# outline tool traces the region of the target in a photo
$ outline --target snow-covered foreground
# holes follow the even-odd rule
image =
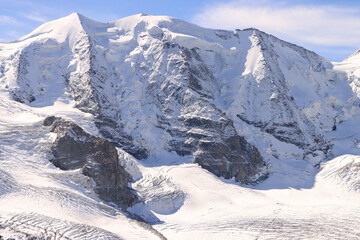
[[[33,109],[2,98],[0,107],[3,114],[0,118],[0,235],[17,239],[25,239],[29,236],[33,236],[54,239],[159,239],[151,226],[128,218],[119,210],[104,203],[86,189],[91,183],[90,179],[82,175],[80,171],[62,171],[54,167],[48,160],[47,154],[53,137],[42,125],[41,121],[42,111],[66,115],[69,119],[79,117],[83,119],[86,125],[86,114],[80,115],[78,111],[67,106],[63,108],[56,104],[53,108],[41,109]]]
[[[163,167],[150,170],[155,174],[161,174],[172,177],[174,183],[179,185],[187,194],[187,199],[178,212],[170,215],[157,215],[164,223],[154,226],[169,239],[360,239],[359,223],[360,203],[358,194],[338,190],[336,184],[348,178],[332,171],[343,168],[344,162],[359,161],[359,157],[347,156],[343,158],[338,158],[330,161],[314,180],[315,184],[312,189],[284,189],[258,190],[225,183],[212,175],[203,171],[200,167],[191,164]],[[357,179],[359,184],[359,174],[356,170],[353,174],[357,174]]]
[[[45,110],[40,108],[31,108],[4,98],[0,105],[1,111],[5,113],[0,118],[0,236],[24,239],[28,236],[49,237],[53,239],[158,239],[161,234],[169,239],[360,239],[359,219],[360,209],[359,193],[360,179],[360,156],[344,155],[323,164],[320,171],[304,171],[304,189],[298,189],[282,187],[271,189],[272,181],[279,182],[279,176],[275,173],[263,183],[255,187],[238,185],[228,180],[222,180],[198,166],[178,157],[164,165],[154,159],[138,161],[127,155],[127,169],[138,180],[131,185],[146,202],[147,206],[158,219],[152,228],[148,225],[130,219],[120,210],[99,200],[87,187],[91,182],[78,171],[61,171],[48,162],[47,151],[53,137],[41,124]],[[56,103],[56,107],[46,107],[47,114],[56,113],[69,119],[80,118],[84,128],[91,132],[91,119],[84,113],[72,108],[63,102]],[[135,207],[130,211],[140,214],[142,207]]]

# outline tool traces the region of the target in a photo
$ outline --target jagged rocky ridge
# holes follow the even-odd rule
[[[102,23],[91,20],[79,14],[73,14],[67,17],[45,24],[18,41],[1,54],[0,67],[1,88],[6,89],[15,100],[35,106],[39,104],[51,104],[60,98],[67,97],[74,99],[76,108],[93,115],[101,135],[136,158],[161,157],[163,151],[173,152],[181,156],[188,156],[203,167],[218,176],[234,179],[243,183],[254,183],[268,176],[266,159],[276,155],[263,150],[263,144],[252,140],[252,135],[264,134],[274,142],[278,141],[293,145],[303,153],[296,158],[303,159],[315,158],[321,160],[331,154],[331,143],[323,136],[326,132],[334,130],[338,122],[342,121],[349,109],[359,102],[350,89],[345,97],[337,95],[335,89],[343,83],[346,76],[333,70],[332,63],[310,51],[288,43],[255,29],[229,31],[205,29],[173,18],[140,14],[108,23]]]
[[[126,208],[131,206],[138,202],[137,196],[127,187],[130,180],[130,176],[119,163],[119,157],[115,146],[107,140],[99,137],[95,137],[86,132],[79,126],[69,121],[51,116],[44,119],[43,126],[50,126],[50,132],[56,133],[57,137],[52,145],[51,150],[53,157],[50,161],[56,166],[63,170],[72,170],[81,168],[84,175],[93,179],[96,185],[94,190],[99,196],[103,200],[114,203],[121,207]]]

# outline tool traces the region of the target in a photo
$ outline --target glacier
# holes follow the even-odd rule
[[[77,13],[42,25],[27,35],[14,42],[0,44],[0,236],[26,239],[30,236],[53,239],[216,239],[324,239],[335,238],[358,239],[359,187],[360,132],[356,126],[359,119],[360,55],[358,51],[342,62],[331,62],[313,52],[282,40],[256,29],[249,29],[229,31],[203,28],[172,17],[138,14],[107,23],[98,22]],[[100,194],[99,177],[114,175],[102,172],[110,166],[109,161],[95,160],[88,156],[86,161],[102,173],[86,174],[86,164],[63,170],[54,162],[65,160],[53,155],[62,133],[50,129],[42,123],[50,116],[56,116],[80,131],[80,135],[70,136],[81,149],[86,144],[101,142],[111,145],[111,160],[115,155],[119,162],[111,165],[125,182],[120,187],[108,186],[107,195]],[[117,194],[127,199],[134,194],[138,198],[123,205],[107,197],[114,191],[125,191]],[[87,145],[86,152],[95,147]]]

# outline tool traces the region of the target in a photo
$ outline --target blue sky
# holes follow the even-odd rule
[[[179,1],[163,0],[99,0],[95,1],[71,0],[34,0],[30,1],[20,0],[0,0],[0,42],[12,41],[30,32],[44,22],[52,20],[68,15],[73,12],[78,12],[90,18],[104,22],[110,21],[138,13],[146,13],[154,15],[167,15],[179,18],[199,25],[204,27],[229,29],[254,27],[314,51],[330,60],[340,61],[360,48],[360,0],[327,0],[241,0],[183,0]]]

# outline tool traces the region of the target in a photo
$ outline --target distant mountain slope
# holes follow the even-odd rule
[[[205,29],[170,17],[160,16],[136,15],[108,23],[100,23],[75,13],[64,18],[47,23],[15,42],[1,45],[1,88],[9,93],[14,100],[38,107],[50,105],[60,97],[71,96],[80,110],[93,114],[96,118],[95,122],[101,134],[138,159],[156,156],[163,151],[172,151],[182,156],[193,156],[193,160],[217,175],[248,183],[267,176],[266,163],[269,157],[259,152],[255,143],[249,145],[240,125],[250,125],[282,142],[292,144],[303,151],[299,158],[326,158],[332,145],[324,137],[324,133],[336,128],[336,124],[343,120],[343,114],[355,100],[350,89],[346,89],[345,77],[334,72],[330,62],[307,50],[280,40],[255,29],[229,31]],[[341,94],[336,90],[343,87]]]

